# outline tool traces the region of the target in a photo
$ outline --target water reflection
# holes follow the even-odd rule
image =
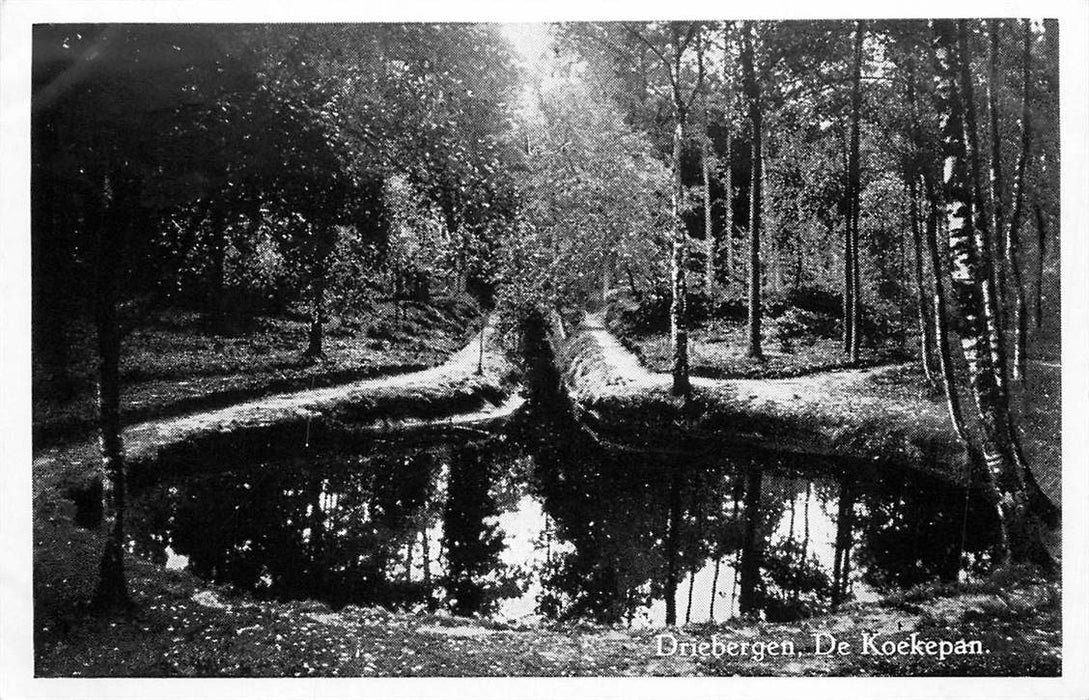
[[[312,451],[292,458],[254,464],[218,465],[146,486],[134,495],[132,551],[165,565],[182,566],[207,580],[232,584],[267,599],[319,599],[335,607],[351,604],[407,609],[438,609],[510,619],[584,619],[633,625],[722,620],[741,613],[782,621],[819,613],[846,600],[872,598],[882,591],[986,568],[994,530],[992,511],[971,495],[925,477],[869,465],[786,463],[770,458],[729,459],[620,452],[601,448],[583,434],[527,430],[524,424],[490,437],[437,436],[426,443],[381,442],[354,453]]]

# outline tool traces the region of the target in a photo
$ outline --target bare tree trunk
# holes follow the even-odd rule
[[[1003,333],[1001,328],[994,267],[995,251],[992,233],[983,207],[984,202],[978,141],[976,111],[970,62],[967,58],[969,42],[967,23],[962,21],[958,25],[958,40],[960,44],[959,77],[963,98],[963,114],[964,136],[973,219],[969,228],[975,239],[976,248],[981,252],[978,260],[980,276],[979,280],[982,302],[982,320],[986,331],[987,345],[990,355],[990,369],[994,374],[998,389],[1004,393],[1006,384],[1006,365]]]
[[[304,357],[311,358],[319,358],[324,357],[323,348],[323,327],[324,305],[325,275],[323,269],[318,269],[311,283],[311,291],[312,295],[310,324],[308,334],[308,345],[304,353]]]
[[[713,300],[715,283],[715,241],[713,233],[711,198],[710,137],[706,130],[701,143],[701,159],[704,194],[703,199],[704,229],[705,258],[704,277],[704,288],[709,302]]]
[[[97,396],[98,424],[106,531],[103,553],[100,561],[99,576],[94,595],[94,604],[105,609],[113,609],[130,605],[124,569],[124,543],[127,478],[123,444],[121,436],[119,367],[121,347],[121,333],[118,315],[117,237],[116,204],[111,201],[111,187],[108,177],[105,181],[103,200],[97,222],[95,272],[96,280],[94,318],[97,338],[98,368]]]
[[[969,59],[965,21],[938,20],[933,23],[939,68],[939,102],[942,112],[942,150],[945,161],[946,213],[949,224],[950,251],[954,262],[952,278],[958,328],[976,402],[982,435],[982,450],[989,477],[985,483],[998,510],[1003,528],[1003,552],[1017,561],[1030,561],[1051,569],[1055,563],[1043,541],[1048,527],[1037,503],[1028,491],[1031,475],[1017,453],[1016,436],[1006,394],[998,381],[999,372],[992,366],[994,351],[985,290],[990,281],[986,256],[990,253],[980,232],[972,230],[982,222],[976,211],[979,189],[973,181],[970,156],[971,124],[970,112],[971,93],[966,66]]]
[[[723,187],[725,192],[725,218],[723,230],[723,244],[725,248],[725,266],[724,275],[727,296],[731,293],[735,266],[733,241],[734,227],[733,202],[732,151],[732,135],[727,124],[727,132],[725,138],[725,162]]]
[[[911,116],[912,153],[910,163],[906,170],[907,186],[909,201],[909,214],[914,256],[917,316],[919,325],[921,364],[928,383],[935,387],[937,383],[932,366],[932,359],[934,355],[934,334],[927,315],[925,274],[922,253],[922,239],[919,203],[918,173],[920,162],[921,135],[919,130],[918,107],[916,96],[916,75],[915,58],[913,54],[908,60],[907,95]]]
[[[1042,295],[1044,268],[1046,249],[1046,219],[1039,202],[1034,202],[1034,210],[1037,233],[1037,251],[1034,305],[1034,323],[1037,330],[1042,329],[1043,309]]]
[[[682,194],[681,163],[684,117],[681,105],[677,103],[676,107],[673,143],[673,182],[671,207],[673,231],[671,262],[672,300],[670,310],[672,358],[672,393],[677,396],[688,395],[690,391],[688,355],[687,302],[687,236],[680,211]]]
[[[859,361],[860,341],[860,302],[859,231],[861,196],[860,165],[860,148],[861,90],[861,69],[865,31],[865,21],[856,21],[852,80],[850,148],[848,170],[848,192],[851,199],[849,210],[848,246],[850,250],[849,271],[850,281],[849,316],[845,321],[849,326],[848,338],[849,344],[848,351],[850,362],[855,363]]]
[[[725,216],[722,244],[725,248],[724,267],[725,292],[728,297],[732,292],[733,273],[735,267],[733,245],[734,224],[733,207],[732,124],[731,116],[734,105],[732,71],[734,67],[730,57],[730,35],[732,22],[725,22],[723,26],[723,83],[725,87],[724,104],[725,137],[724,152],[723,186],[725,203],[724,212]]]
[[[934,291],[932,299],[932,312],[934,320],[935,341],[947,404],[952,424],[959,438],[964,442],[968,442],[960,405],[959,391],[949,347],[949,326],[946,309],[945,280],[946,271],[938,244],[939,204],[935,187],[928,170],[924,172],[924,184],[929,204],[926,233],[926,242],[933,272]]]
[[[1028,20],[1024,20],[1022,53],[1023,65],[1023,81],[1021,125],[1022,129],[1021,150],[1018,157],[1014,185],[1014,207],[1005,239],[1004,251],[1006,266],[1012,275],[1010,281],[1014,294],[1014,311],[1013,320],[1015,331],[1014,353],[1012,375],[1014,380],[1023,380],[1026,371],[1027,311],[1019,257],[1021,223],[1023,219],[1027,163],[1030,156],[1032,140],[1030,99],[1031,95],[1031,27]],[[996,51],[996,39],[992,30],[992,52]]]
[[[212,324],[216,332],[223,333],[228,330],[226,320],[225,279],[226,237],[226,219],[223,204],[218,204],[212,208],[210,221],[211,249],[211,296],[210,303],[212,315]]]
[[[991,162],[989,183],[991,203],[991,228],[1000,251],[1008,248],[1008,243],[1003,196],[1004,190],[1001,151],[1001,137],[996,93],[999,85],[999,69],[998,65],[1000,21],[995,19],[987,20],[989,38],[987,91],[991,150]],[[1002,255],[995,256],[996,296],[996,306],[1001,320],[1004,316],[1006,308],[1005,295],[1005,273]]]
[[[713,623],[715,620],[715,605],[717,594],[717,587],[720,574],[721,560],[721,556],[716,553],[712,584],[710,593],[709,614],[709,620]]]
[[[920,345],[921,365],[928,383],[935,387],[937,381],[932,366],[932,359],[934,355],[934,333],[927,314],[925,276],[922,254],[922,237],[918,201],[918,186],[914,177],[909,177],[909,212],[914,256],[913,256],[916,291],[916,307],[920,336]]]
[[[747,99],[751,136],[750,223],[749,295],[748,324],[748,356],[757,359],[763,359],[761,344],[761,324],[762,320],[761,297],[761,268],[760,239],[762,220],[762,118],[759,86],[755,74],[752,38],[752,22],[746,22],[741,56],[745,94]]]

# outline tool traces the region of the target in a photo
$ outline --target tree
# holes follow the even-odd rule
[[[672,394],[688,396],[691,389],[689,378],[688,351],[687,271],[688,235],[682,217],[684,190],[681,169],[681,159],[690,109],[703,87],[704,68],[701,54],[693,84],[686,96],[682,70],[685,54],[694,44],[701,42],[701,24],[672,22],[663,28],[653,26],[640,29],[630,25],[625,25],[629,33],[650,48],[660,60],[668,80],[672,99],[673,136],[671,166],[673,182],[671,201],[673,235],[670,272],[672,296],[670,310],[672,361]],[[649,38],[662,33],[657,42]]]
[[[754,359],[762,359],[761,338],[761,266],[760,237],[762,220],[763,155],[762,148],[762,107],[760,97],[760,87],[754,66],[753,35],[755,30],[752,22],[745,22],[742,31],[741,61],[743,89],[746,99],[750,132],[751,158],[749,227],[750,243],[749,269],[748,340],[747,354]]]
[[[1050,566],[1054,563],[1043,541],[1048,528],[1046,506],[1031,474],[1020,455],[1007,397],[995,366],[990,326],[995,322],[983,294],[990,280],[987,255],[991,254],[978,227],[982,220],[978,215],[980,201],[970,162],[971,92],[967,63],[970,59],[965,21],[939,20],[933,22],[934,46],[939,66],[938,81],[943,155],[946,161],[945,188],[950,251],[953,259],[953,297],[957,329],[966,359],[982,435],[981,448],[989,476],[985,483],[999,512],[1003,526],[1003,549],[1015,559]]]
[[[862,101],[861,84],[861,69],[866,23],[860,20],[855,23],[855,31],[851,86],[851,116],[847,195],[848,199],[848,212],[844,251],[844,349],[853,364],[859,361],[860,341],[859,313],[861,292],[859,275],[858,246],[861,199],[860,168],[859,162],[861,105]]]
[[[529,146],[524,172],[519,175],[520,214],[526,226],[515,231],[504,244],[505,299],[520,304],[578,310],[602,301],[616,272],[633,262],[660,259],[662,222],[668,222],[665,202],[672,182],[663,165],[655,158],[647,138],[627,126],[615,105],[576,79],[561,81],[554,76],[555,84],[543,89],[525,122]]]
[[[1011,274],[1010,282],[1014,295],[1014,306],[1013,323],[1015,334],[1012,377],[1016,380],[1023,379],[1026,373],[1027,311],[1019,257],[1020,243],[1020,228],[1024,215],[1027,164],[1031,156],[1032,138],[1031,92],[1032,88],[1031,65],[1032,30],[1029,20],[1023,20],[1022,39],[1022,81],[1021,146],[1015,170],[1013,211],[1005,233],[1003,250],[1006,268]],[[992,75],[996,72],[993,66],[995,59],[993,55],[997,52],[997,32],[992,24]],[[995,195],[995,209],[999,208],[1000,196]],[[993,126],[994,137],[997,142],[997,126]],[[1044,245],[1040,244],[1040,257],[1042,261]],[[1038,230],[1043,230],[1042,222],[1038,222]],[[999,146],[992,146],[997,154]]]
[[[153,227],[169,208],[192,201],[200,190],[193,185],[195,171],[188,155],[200,134],[191,117],[205,94],[194,86],[217,78],[214,61],[219,54],[209,36],[160,27],[83,27],[68,25],[42,25],[35,28],[33,116],[36,134],[54,134],[37,149],[36,173],[68,194],[53,205],[73,207],[73,216],[63,221],[34,221],[36,233],[51,243],[63,242],[68,245],[56,255],[66,255],[80,275],[90,280],[92,315],[96,337],[98,431],[107,529],[94,600],[105,609],[129,604],[123,562],[127,481],[120,413],[120,364],[122,335],[133,321],[134,303],[154,289],[159,271]],[[179,62],[190,66],[188,71],[176,71]]]

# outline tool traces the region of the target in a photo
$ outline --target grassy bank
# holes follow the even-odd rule
[[[968,454],[953,430],[944,397],[928,384],[917,362],[827,371],[796,366],[783,377],[694,378],[692,394],[688,403],[670,394],[670,375],[645,366],[627,345],[594,321],[593,327],[583,327],[572,334],[563,356],[566,383],[586,422],[605,438],[641,447],[706,450],[728,447],[844,458],[873,466],[888,464],[924,469],[958,480],[966,473]],[[1020,422],[1022,445],[1044,492],[1057,504],[1061,504],[1061,371],[1058,361],[1058,339],[1043,332],[1030,345],[1027,378],[1013,386],[1014,410]],[[975,431],[970,394],[960,394],[968,431]]]
[[[215,332],[202,315],[178,310],[160,312],[124,339],[121,369],[123,422],[128,423],[220,407],[271,393],[324,387],[376,376],[412,371],[439,364],[468,341],[479,325],[480,311],[468,297],[439,297],[431,303],[380,301],[364,311],[331,318],[326,328],[325,359],[317,362],[302,358],[309,326],[305,319],[289,317],[258,317],[243,331],[228,335]],[[33,436],[35,449],[86,438],[94,431],[95,395],[94,335],[89,323],[73,322],[69,327],[69,362],[63,376],[40,361],[49,353],[35,352],[33,370]]]
[[[565,351],[566,382],[585,422],[604,439],[639,448],[708,451],[726,448],[763,450],[812,456],[830,456],[863,463],[931,468],[958,479],[963,474],[966,454],[952,430],[943,404],[931,397],[911,366],[817,374],[785,379],[695,380],[689,402],[671,395],[669,375],[647,372],[619,354],[616,348],[605,347],[600,336],[584,331],[574,335]]]
[[[814,338],[785,347],[776,341],[763,343],[764,360],[757,360],[747,356],[747,330],[745,324],[719,320],[689,332],[689,363],[692,376],[718,379],[741,378],[785,378],[852,367],[863,368],[906,361],[910,355],[892,346],[861,349],[859,362],[853,363],[844,357],[841,340],[827,338]],[[669,333],[640,334],[617,334],[626,347],[636,354],[649,369],[656,372],[668,372],[671,368],[672,358]],[[620,328],[618,324],[610,324],[610,330],[616,333]]]

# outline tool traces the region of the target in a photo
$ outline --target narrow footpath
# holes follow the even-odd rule
[[[328,418],[349,418],[359,430],[386,430],[458,423],[478,424],[509,415],[521,405],[521,397],[512,391],[512,366],[498,347],[495,325],[490,321],[471,341],[442,364],[416,372],[361,380],[325,388],[280,393],[221,408],[174,417],[148,420],[125,428],[122,435],[128,462],[150,461],[164,448],[201,437],[247,430],[319,421]],[[78,444],[45,449],[35,455],[33,465],[33,498],[59,479],[97,468],[96,448],[89,440]]]
[[[624,422],[639,427],[638,435],[645,441],[687,437],[701,442],[811,455],[888,461],[919,465],[956,477],[963,469],[967,455],[954,430],[943,402],[926,395],[926,388],[901,377],[911,366],[902,365],[820,372],[798,377],[775,379],[724,379],[692,378],[693,391],[689,407],[670,393],[671,375],[650,371],[605,328],[601,314],[589,314],[565,346],[564,358],[566,387],[587,421],[610,435],[624,434]]]

